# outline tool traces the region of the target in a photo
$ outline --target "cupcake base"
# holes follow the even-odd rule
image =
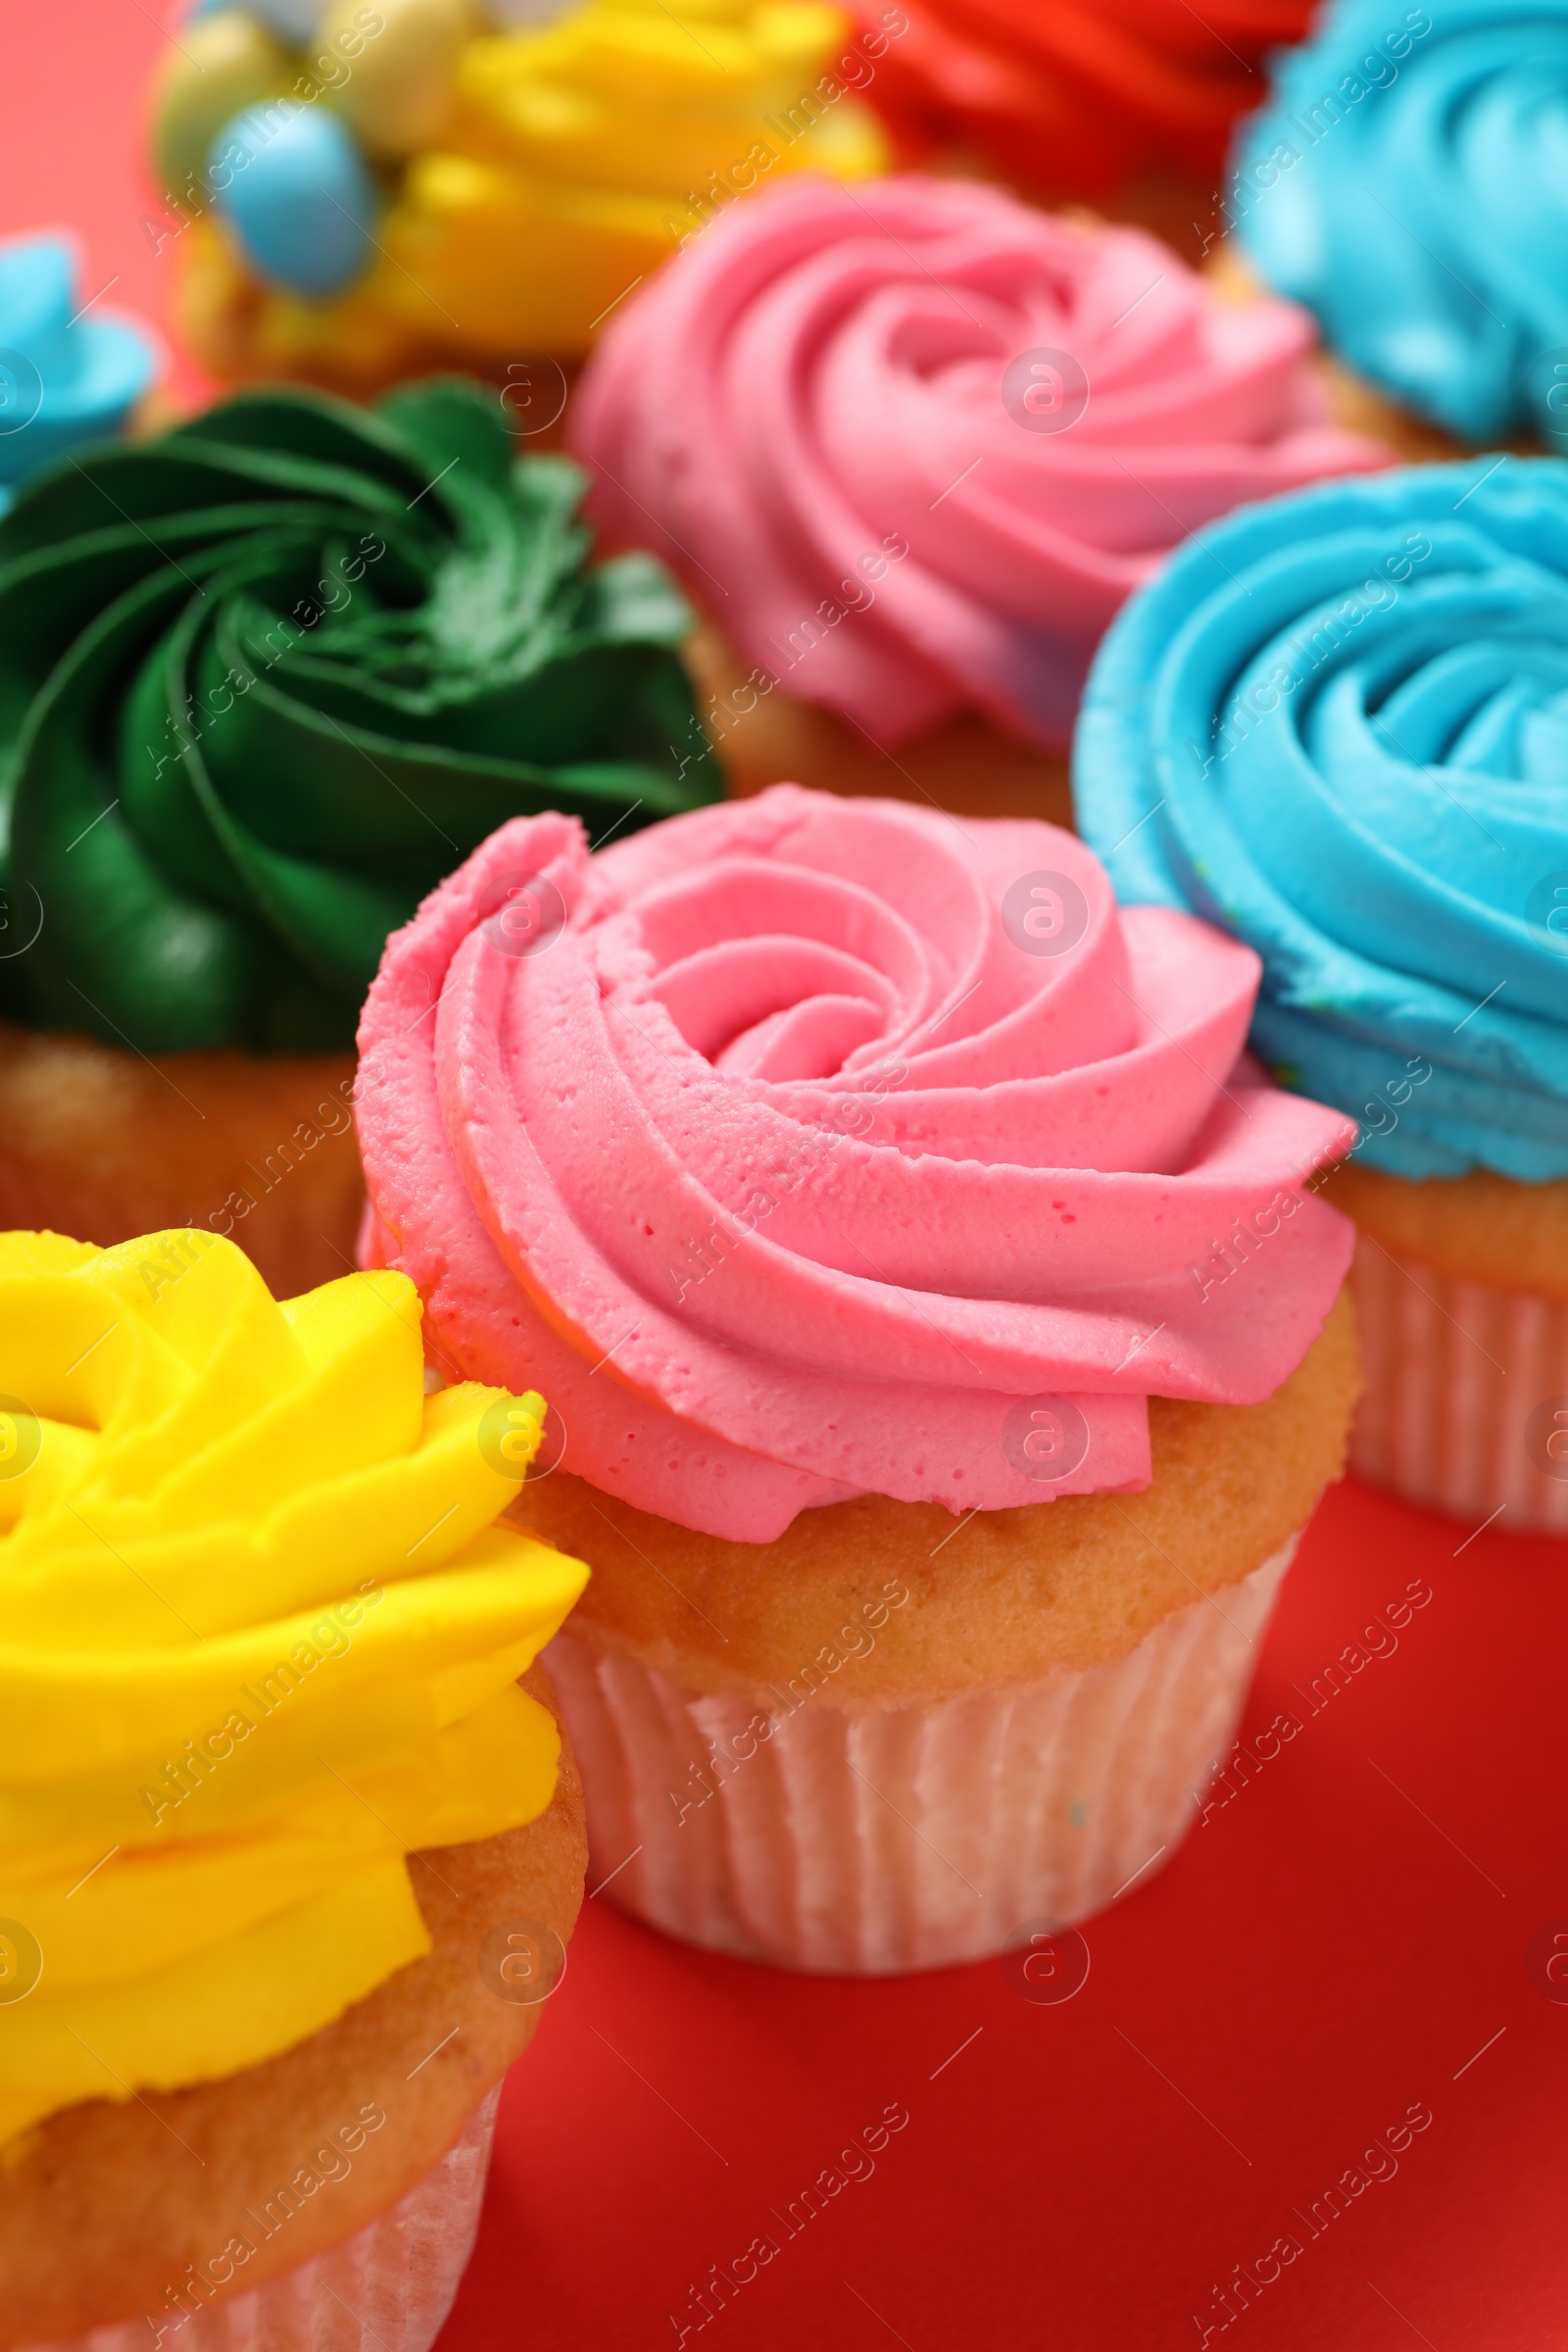
[[[1091,217],[1143,229],[1174,248],[1191,268],[1198,268],[1223,231],[1219,195],[1212,175],[1203,175],[1171,164],[1148,168],[1111,197],[1100,201]]]
[[[682,649],[701,712],[733,797],[748,797],[783,780],[856,797],[878,796],[932,805],[959,815],[1032,817],[1074,829],[1068,754],[1047,751],[1005,736],[975,712],[962,713],[908,744],[887,751],[849,718],[790,696],[784,684],[760,694],[750,682],[753,674],[718,630],[709,623]]]
[[[447,2154],[392,2208],[344,2243],[249,2292],[191,2312],[170,2311],[31,2348],[28,2352],[158,2352],[174,2345],[181,2352],[427,2352],[452,2307],[476,2235],[500,2096],[499,2083],[487,2095]]]
[[[1356,1220],[1358,1239],[1351,1284],[1367,1380],[1352,1432],[1351,1463],[1360,1474],[1425,1506],[1447,1511],[1476,1527],[1494,1518],[1501,1529],[1568,1532],[1568,1179],[1526,1185],[1481,1169],[1456,1179],[1404,1180],[1350,1161],[1331,1171],[1322,1196]]]
[[[285,1298],[351,1272],[364,1194],[352,1117],[354,1055],[250,1055],[234,1048],[149,1059],[78,1034],[29,1029],[0,1021],[0,1228],[50,1229],[106,1247],[149,1233],[191,1225],[232,1238],[256,1263],[276,1298]]]
[[[1393,1250],[1364,1232],[1358,1238],[1352,1287],[1368,1382],[1352,1429],[1350,1463],[1360,1474],[1415,1501],[1479,1525],[1494,1518],[1502,1529],[1568,1533],[1568,1301],[1506,1290],[1451,1274]]]
[[[564,1738],[557,1786],[549,1808],[527,1825],[473,1843],[410,1855],[410,1875],[433,1946],[307,2040],[238,2074],[174,2090],[97,2098],[58,2111],[0,2150],[0,2352],[425,2352],[442,2323],[472,2240],[498,2086],[541,2024],[582,1898],[586,1850],[582,1791],[568,1739]],[[537,1663],[521,1685],[560,1720],[559,1700]],[[531,1946],[539,1973],[518,1975],[512,1956]]]
[[[1194,1799],[1230,1744],[1267,1619],[1297,1544],[1295,1538],[1250,1575],[1175,1612],[1122,1658],[1014,1687],[966,1692],[943,1702],[850,1709],[813,1703],[782,1710],[776,1693],[700,1692],[568,1631],[546,1653],[587,1788],[591,1869],[610,1899],[685,1941],[806,1971],[879,1976],[948,1966],[1004,1952],[1045,1922],[1061,1927],[1093,1915],[1173,1851],[1196,1816]]]
[[[763,1545],[707,1536],[607,1494],[564,1467],[525,1485],[507,1518],[594,1562],[594,1578],[548,1655],[587,1788],[592,1885],[657,1926],[712,1947],[802,1969],[882,1975],[977,1959],[1102,1907],[1170,1851],[1195,1814],[1194,1791],[1230,1739],[1279,1580],[1325,1485],[1340,1475],[1360,1372],[1348,1297],[1342,1295],[1298,1367],[1265,1401],[1246,1407],[1151,1398],[1152,1482],[1134,1494],[1094,1494],[957,1517],[940,1505],[870,1495],[801,1511],[779,1538]]]

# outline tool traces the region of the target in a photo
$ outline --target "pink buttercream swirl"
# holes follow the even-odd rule
[[[1355,1132],[1339,1113],[1260,1083],[1243,1049],[1261,967],[1252,951],[1182,911],[1116,907],[1103,868],[1078,840],[1040,821],[965,821],[891,802],[846,801],[782,784],[756,800],[673,817],[591,858],[579,824],[557,814],[514,820],[490,839],[390,941],[361,1023],[360,1135],[374,1216],[369,1253],[416,1281],[438,1351],[471,1377],[545,1392],[564,1423],[566,1467],[639,1506],[728,1539],[770,1542],[803,1507],[868,1492],[969,1510],[1149,1482],[1148,1395],[1250,1403],[1270,1395],[1306,1352],[1347,1271],[1351,1228],[1300,1188]]]
[[[1329,474],[1389,465],[1385,446],[1330,425],[1308,356],[1316,332],[1305,310],[1274,298],[1228,305],[1171,250],[1140,230],[1085,226],[1027,208],[997,189],[960,181],[899,177],[858,188],[804,176],[738,206],[709,226],[611,322],[574,401],[573,447],[598,472],[591,508],[613,542],[656,546],[751,663],[800,698],[842,710],[884,744],[896,745],[970,705],[1028,741],[1065,741],[1091,651],[1119,606],[1184,535],[1235,507]]]

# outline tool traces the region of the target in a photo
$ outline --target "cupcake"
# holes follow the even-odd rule
[[[0,1580],[4,1590],[5,1837],[0,1848],[0,2345],[117,2352],[181,2344],[305,2352],[364,2341],[393,2352],[426,2352],[449,2307],[473,2238],[500,2082],[560,1977],[584,1880],[580,1791],[535,1656],[582,1591],[583,1567],[491,1523],[522,1479],[542,1424],[542,1400],[465,1386],[424,1396],[417,1298],[399,1276],[355,1274],[280,1307],[234,1244],[190,1228],[103,1250],[45,1232],[0,1235]]]
[[[587,1787],[591,1848],[610,1897],[679,1936],[794,1967],[878,1974],[973,1959],[1098,1908],[1173,1848],[1236,1718],[1278,1582],[1325,1483],[1338,1475],[1357,1368],[1342,1287],[1351,1228],[1301,1188],[1351,1134],[1343,1116],[1264,1085],[1243,1052],[1259,968],[1252,953],[1186,914],[1115,907],[1102,867],[1073,837],[1036,820],[975,820],[788,787],[669,821],[592,856],[578,823],[553,815],[503,827],[390,942],[362,1023],[361,1136],[372,1210],[366,1254],[414,1278],[444,1360],[471,1376],[546,1385],[561,1466],[518,1497],[516,1523],[590,1557],[594,1583],[549,1655]],[[533,949],[511,947],[506,923],[524,903]]]
[[[1261,278],[1316,313],[1328,346],[1370,390],[1469,446],[1542,434],[1555,444],[1568,422],[1568,204],[1559,157],[1568,64],[1568,24],[1556,0],[1529,0],[1501,11],[1488,0],[1445,0],[1394,12],[1374,0],[1333,0],[1304,47],[1277,61],[1273,94],[1239,136],[1227,210]]]
[[[377,0],[373,9],[350,0],[306,5],[284,24],[274,8],[229,6],[204,16],[168,58],[154,100],[155,173],[166,194],[167,235],[186,257],[182,308],[186,338],[221,376],[299,376],[362,394],[398,377],[455,364],[504,378],[525,423],[540,430],[559,415],[566,377],[612,308],[719,210],[768,179],[810,169],[858,179],[886,168],[888,143],[858,91],[874,74],[878,36],[859,37],[839,10],[801,0],[704,0],[700,33],[657,0]]]
[[[1087,200],[1156,228],[1182,249],[1188,232],[1200,241],[1215,208],[1228,135],[1236,118],[1257,101],[1259,65],[1269,48],[1306,35],[1312,0],[1232,0],[1200,14],[1181,0],[903,0],[897,14],[905,21],[872,92],[910,161],[949,156],[1010,178],[1023,189],[1056,202]],[[885,24],[890,14],[880,0],[856,0],[865,25]]]
[[[1315,488],[1240,513],[1197,536],[1117,619],[1094,667],[1074,753],[1078,818],[1125,902],[1190,909],[1224,926],[1263,957],[1253,1049],[1282,1082],[1338,1106],[1360,1124],[1355,1148],[1327,1189],[1361,1228],[1353,1281],[1368,1379],[1351,1456],[1367,1476],[1473,1522],[1568,1530],[1568,797],[1559,741],[1568,634],[1568,466],[1499,456]]]
[[[578,472],[562,459],[514,460],[504,410],[476,387],[449,381],[394,397],[368,416],[309,393],[239,396],[157,440],[77,460],[27,487],[0,525],[0,631],[7,650],[0,734],[9,841],[0,846],[0,1221],[64,1229],[104,1246],[177,1221],[240,1241],[280,1297],[351,1269],[362,1198],[351,1111],[354,1021],[385,938],[430,887],[510,813],[573,808],[597,835],[691,805],[718,789],[712,764],[690,748],[694,705],[674,648],[690,624],[685,605],[646,558],[588,569]]]
[[[1033,211],[992,187],[911,176],[852,193],[815,178],[776,190],[719,221],[612,320],[573,404],[570,438],[595,476],[591,509],[615,544],[653,543],[682,577],[712,626],[704,710],[737,790],[793,776],[854,792],[919,795],[976,813],[1068,815],[1064,752],[1093,645],[1121,602],[1185,532],[1242,501],[1332,471],[1380,466],[1389,453],[1322,422],[1308,367],[1310,321],[1289,304],[1225,305],[1168,249],[1137,230],[1090,228]]]
[[[162,354],[150,331],[130,315],[100,303],[80,284],[80,257],[76,239],[55,232],[0,240],[0,514],[10,505],[18,482],[80,445],[119,435],[149,392],[160,368]]]

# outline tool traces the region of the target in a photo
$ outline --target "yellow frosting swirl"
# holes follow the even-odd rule
[[[875,115],[856,91],[874,74],[843,11],[811,0],[687,0],[673,13],[660,0],[587,0],[546,27],[468,40],[458,53],[451,105],[440,136],[410,156],[376,234],[380,251],[365,279],[327,304],[256,287],[221,227],[204,218],[190,234],[184,323],[201,350],[221,371],[277,369],[371,380],[395,371],[413,349],[432,346],[459,358],[585,353],[606,313],[736,197],[806,169],[857,180],[889,169],[891,150]],[[518,382],[514,407],[525,428],[548,422],[543,387]],[[352,113],[352,79],[340,103]]]
[[[413,1849],[482,1838],[537,1817],[554,1792],[560,1740],[552,1718],[514,1684],[582,1592],[585,1567],[491,1522],[514,1493],[537,1443],[544,1403],[467,1383],[425,1396],[418,1295],[401,1274],[355,1274],[280,1305],[234,1244],[195,1230],[164,1233],[105,1250],[48,1234],[0,1234],[0,2141],[65,2104],[221,2077],[298,2043],[429,1947],[406,1863]]]

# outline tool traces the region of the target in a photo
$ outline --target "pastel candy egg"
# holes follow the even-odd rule
[[[304,45],[312,38],[320,11],[320,0],[245,0],[246,13],[272,30],[279,39],[296,48]],[[233,0],[199,0],[192,17],[205,18],[216,11],[233,6]]]
[[[322,105],[281,100],[241,113],[220,131],[208,162],[208,175],[219,209],[257,276],[308,297],[327,297],[340,291],[364,273],[372,259],[376,193],[368,169],[344,124]]]
[[[349,75],[335,93],[335,103],[372,154],[390,159],[405,156],[439,139],[451,116],[456,98],[458,64],[462,50],[479,24],[468,0],[376,0],[373,14],[381,19],[381,29],[366,31],[364,21],[370,13],[357,0],[328,0],[319,26],[320,47],[341,55],[350,66]]]
[[[291,72],[288,58],[271,33],[252,15],[230,6],[209,13],[181,32],[178,46],[171,45],[155,86],[153,101],[154,166],[160,191],[179,196],[201,174],[216,134],[234,115],[269,93],[286,86]]]

